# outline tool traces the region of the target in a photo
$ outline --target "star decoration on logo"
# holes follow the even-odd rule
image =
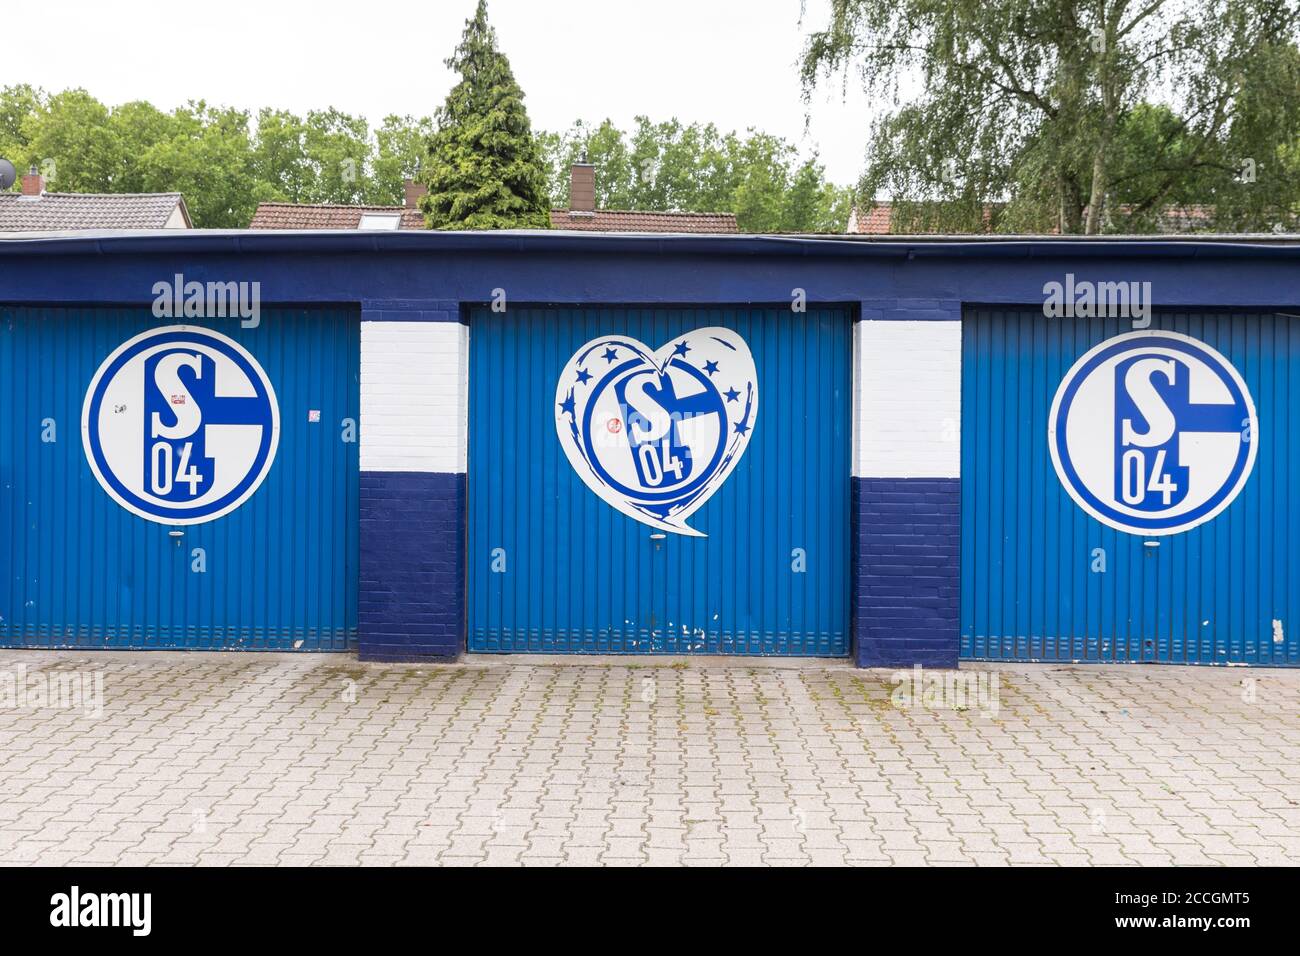
[[[744,435],[749,429],[749,425],[743,421],[736,424],[734,427],[737,434]]]
[[[711,376],[719,370],[719,364],[715,361],[706,361],[704,367],[704,371]]]
[[[584,369],[580,368],[577,372],[577,382],[584,385],[593,377],[591,373],[588,372]]]
[[[572,390],[571,390],[563,403],[561,402],[559,406],[562,412],[571,415],[571,416],[575,414],[576,408]]]
[[[602,357],[609,363],[612,363],[617,357],[617,351],[611,347],[607,347]]]
[[[684,357],[691,349],[684,341],[679,343],[674,349],[674,354]]]
[[[725,395],[727,402],[734,402],[738,401],[740,393],[733,387],[728,389]]]

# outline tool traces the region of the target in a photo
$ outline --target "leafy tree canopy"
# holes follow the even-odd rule
[[[429,191],[420,201],[430,227],[442,229],[550,228],[545,172],[519,87],[506,56],[498,48],[495,32],[488,22],[485,0],[480,0],[474,16],[468,21],[460,44],[445,64],[461,77],[436,115],[437,128],[430,142],[423,178]]]
[[[585,157],[595,165],[597,205],[601,208],[659,211],[734,212],[741,230],[749,232],[843,232],[851,209],[851,191],[828,183],[816,155],[801,160],[795,147],[778,137],[756,131],[721,133],[714,124],[683,124],[675,119],[657,123],[638,115],[631,133],[623,133],[609,119],[597,125],[577,121],[568,131],[542,133],[540,138],[547,165],[552,202],[559,207],[567,207],[571,164]]]
[[[1263,230],[1291,224],[1300,207],[1300,56],[1296,45],[1300,0],[831,0],[830,22],[811,35],[801,63],[806,97],[831,76],[854,77],[887,109],[873,122],[861,194],[893,197],[898,215],[927,228],[960,231],[978,229],[990,204],[995,204],[994,228],[1007,231],[1103,232],[1153,228],[1167,203],[1209,203],[1215,228]]]
[[[284,110],[261,109],[254,119],[248,112],[196,102],[166,113],[143,101],[108,107],[80,88],[51,95],[27,85],[0,88],[0,154],[24,171],[33,164],[46,175],[51,189],[69,192],[182,192],[197,226],[212,228],[247,226],[259,201],[388,205],[403,203],[403,180],[415,176],[433,126],[429,119],[389,115],[372,133],[365,119],[330,109],[308,112],[305,118]]]

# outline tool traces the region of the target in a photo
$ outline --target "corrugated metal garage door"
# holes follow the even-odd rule
[[[154,318],[149,309],[0,308],[0,646],[65,647],[344,650],[355,646],[357,618],[359,315],[345,310],[264,310],[257,328],[242,328],[238,319],[186,320],[185,327]]]
[[[1156,313],[1150,331],[1136,334],[1131,320],[1046,318],[1041,310],[968,310],[963,329],[962,581],[961,653],[967,659],[1042,661],[1116,661],[1293,666],[1300,664],[1300,503],[1294,482],[1300,463],[1300,320],[1288,314]],[[1224,490],[1193,508],[1212,485]],[[1248,427],[1253,405],[1257,427]]]
[[[469,467],[470,553],[469,647],[488,652],[844,655],[848,652],[851,326],[846,312],[827,308],[794,315],[787,309],[535,309],[472,314]]]

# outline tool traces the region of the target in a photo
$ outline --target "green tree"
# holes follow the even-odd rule
[[[836,234],[844,232],[852,209],[852,190],[826,182],[823,168],[814,155],[795,170],[784,198],[784,206],[780,220],[781,232]]]
[[[32,159],[28,135],[24,130],[24,121],[41,109],[45,101],[44,92],[27,84],[19,84],[0,88],[0,157],[13,163],[19,174],[19,179],[11,188],[18,189],[22,174],[26,172]]]
[[[183,192],[195,225],[204,228],[242,228],[247,226],[259,200],[266,197],[266,186],[254,181],[248,114],[234,109],[209,107],[204,101],[196,101],[174,112],[175,129],[170,137],[155,144],[140,159],[140,176],[146,192]]]
[[[1214,174],[1213,191],[1217,227],[1234,230],[1256,230],[1280,224],[1294,229],[1300,220],[1300,49],[1294,44],[1275,44],[1250,61],[1243,75],[1232,121],[1222,154],[1228,162],[1208,169]],[[1278,210],[1290,211],[1290,222],[1279,222]]]
[[[547,176],[549,201],[558,208],[568,207],[570,186],[570,167],[584,158],[595,166],[599,173],[596,178],[596,204],[601,209],[629,209],[633,207],[631,159],[624,135],[609,119],[596,126],[592,126],[581,120],[576,121],[570,129],[563,132],[543,132],[538,134],[539,147]]]
[[[468,21],[460,44],[446,64],[461,77],[436,115],[438,127],[431,141],[423,176],[430,190],[420,201],[430,227],[444,229],[549,228],[545,173],[520,90],[505,55],[498,50],[495,32],[488,22],[485,0],[480,0],[475,15]]]
[[[416,119],[410,116],[388,115],[375,132],[375,147],[366,186],[366,202],[377,205],[401,205],[404,201],[404,184],[406,180],[418,178],[433,132],[433,121],[427,117]]]
[[[370,140],[367,120],[331,108],[323,110],[309,111],[307,115],[304,142],[307,157],[314,174],[309,201],[318,203],[359,204],[364,201],[365,193],[364,179],[370,154]]]
[[[107,125],[117,139],[120,165],[111,182],[111,192],[147,192],[142,165],[142,158],[159,143],[170,139],[179,131],[176,116],[162,112],[148,102],[134,101],[112,108]]]
[[[743,174],[738,164],[739,154],[744,147],[735,134],[722,135],[713,124],[682,125],[675,119],[653,124],[646,116],[638,116],[636,129],[631,134],[635,208],[698,211],[727,211]]]
[[[584,155],[596,168],[597,203],[600,208],[660,211],[734,212],[741,230],[755,232],[843,232],[851,207],[851,191],[826,182],[822,165],[814,157],[799,163],[796,149],[781,138],[757,131],[721,133],[713,124],[682,124],[674,119],[657,123],[638,115],[634,129],[626,135],[608,119],[596,126],[579,121],[563,133],[543,133],[540,138],[548,170],[552,202],[561,208],[568,205],[570,165]]]
[[[783,221],[786,210],[786,195],[789,184],[789,166],[793,157],[793,149],[780,138],[764,134],[753,134],[744,143],[741,150],[741,167],[743,175],[736,188],[733,201],[733,208],[741,231],[770,233],[782,231],[785,225]]]
[[[250,167],[252,176],[260,185],[267,201],[290,202],[297,203],[306,202],[316,194],[316,174],[307,152],[307,127],[301,117],[289,111],[263,107],[258,113],[256,134],[251,145]]]
[[[121,138],[111,124],[109,109],[83,89],[72,89],[53,95],[22,120],[20,136],[27,141],[27,154],[23,165],[37,165],[46,173],[50,188],[58,191],[99,193],[122,191],[118,182],[126,160]]]
[[[1274,175],[1281,173],[1279,151],[1297,140],[1291,109],[1268,110],[1263,93],[1268,75],[1293,51],[1300,4],[1295,0],[831,0],[830,23],[810,37],[801,62],[805,96],[831,74],[860,74],[869,93],[903,103],[874,122],[860,193],[893,195],[900,214],[932,228],[962,231],[978,227],[990,202],[1007,199],[994,228],[1097,233],[1125,219],[1149,217],[1172,197],[1212,180],[1217,186],[1206,202],[1234,192],[1243,157],[1266,158]],[[1265,227],[1294,202],[1294,186],[1277,177],[1271,195],[1243,204],[1225,201],[1222,212],[1256,228]],[[1153,137],[1150,122],[1165,118],[1135,115],[1143,103],[1167,99],[1174,126]],[[1286,120],[1281,126],[1259,121],[1260,113]]]
[[[25,84],[0,89],[0,154],[24,171],[32,163],[44,168],[53,188],[84,192],[184,191],[196,223],[205,226],[245,226],[257,201],[356,203],[399,205],[403,200],[403,180],[414,176],[425,153],[433,123],[427,118],[388,116],[372,137],[366,120],[331,108],[308,113],[306,119],[288,111],[266,108],[258,112],[255,132],[250,130],[250,115],[237,110],[216,108],[199,101],[168,114],[141,100],[109,109],[83,90],[69,90],[52,97]]]

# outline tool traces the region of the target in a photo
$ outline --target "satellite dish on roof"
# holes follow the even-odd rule
[[[7,160],[0,158],[0,190],[7,190],[12,186],[16,179],[16,170],[14,165]]]

